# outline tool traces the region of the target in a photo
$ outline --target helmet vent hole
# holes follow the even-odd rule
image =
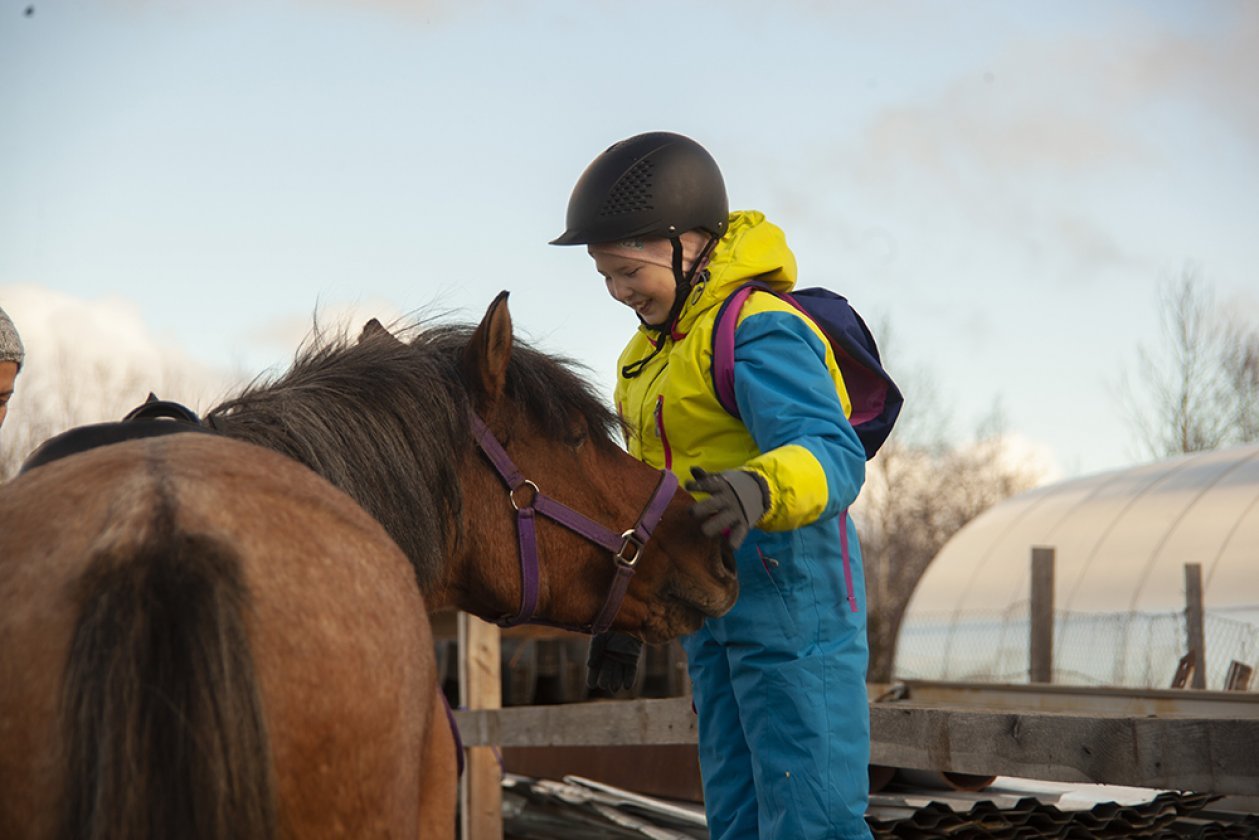
[[[653,166],[651,161],[645,159],[639,161],[626,172],[611,189],[599,211],[599,216],[616,216],[654,209],[651,189],[652,183]]]

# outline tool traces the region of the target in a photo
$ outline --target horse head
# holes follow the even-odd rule
[[[634,460],[614,440],[622,428],[617,417],[569,363],[514,340],[505,292],[494,300],[479,325],[428,325],[401,339],[372,319],[354,341],[319,335],[299,352],[291,368],[273,381],[259,380],[206,414],[208,424],[220,433],[288,454],[345,491],[380,522],[410,560],[428,607],[455,606],[499,623],[533,621],[597,632],[608,627],[658,641],[695,630],[705,616],[722,614],[732,606],[738,590],[732,560],[717,542],[703,536],[689,515],[690,499],[671,476]]]
[[[549,623],[597,632],[608,628],[659,642],[697,629],[704,617],[721,615],[733,605],[738,590],[732,559],[719,542],[703,536],[688,511],[693,501],[673,477],[633,459],[611,436],[620,425],[576,375],[551,361],[546,382],[538,378],[537,367],[550,361],[537,351],[516,346],[505,291],[493,301],[462,352],[461,372],[471,409],[469,422],[481,445],[462,467],[464,517],[479,519],[483,526],[469,529],[449,572],[467,588],[457,598],[461,607],[489,620]],[[545,403],[546,413],[530,408]]]

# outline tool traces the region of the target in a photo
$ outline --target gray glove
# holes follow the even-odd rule
[[[746,537],[750,528],[755,526],[768,508],[768,488],[761,477],[753,473],[740,470],[728,470],[712,475],[699,467],[692,467],[693,480],[686,484],[686,490],[709,493],[709,497],[691,507],[691,515],[702,520],[701,530],[708,536],[724,535],[731,549],[737,549]]]
[[[633,685],[642,648],[642,642],[635,638],[621,633],[607,632],[592,636],[589,650],[587,684],[589,688],[599,688],[609,692],[615,692]]]

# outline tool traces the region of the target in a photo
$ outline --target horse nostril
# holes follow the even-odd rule
[[[735,557],[732,549],[723,541],[720,550],[722,566],[732,575],[737,575],[737,569]]]

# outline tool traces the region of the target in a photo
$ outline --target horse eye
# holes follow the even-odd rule
[[[580,429],[569,434],[565,439],[566,444],[567,444],[575,449],[579,449],[586,443],[589,438],[588,432],[584,429]]]

